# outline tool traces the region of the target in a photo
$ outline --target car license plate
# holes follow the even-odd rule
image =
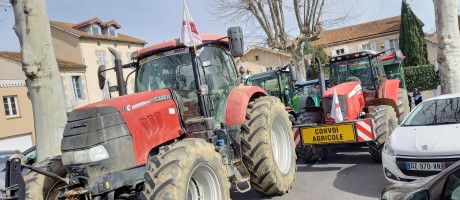
[[[341,143],[348,142],[354,142],[355,140],[354,126],[353,123],[343,123],[345,124],[333,125],[328,125],[308,127],[302,127],[301,130],[302,138],[303,145],[314,144]]]
[[[439,163],[419,162],[406,162],[406,169],[408,170],[412,170],[429,171],[441,171],[445,169],[445,163]]]

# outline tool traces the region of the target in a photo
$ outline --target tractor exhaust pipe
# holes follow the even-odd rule
[[[324,73],[323,71],[321,62],[319,58],[317,57],[315,57],[315,59],[317,63],[319,71],[319,84],[321,93],[321,97],[322,97],[326,90],[325,82],[324,77]]]
[[[110,47],[109,46],[109,50],[114,57],[115,59],[114,64],[115,62],[114,70],[116,74],[117,82],[118,86],[118,90],[119,96],[127,95],[127,87],[126,83],[124,79],[123,72],[123,67],[122,65],[120,56],[118,52],[114,49]]]

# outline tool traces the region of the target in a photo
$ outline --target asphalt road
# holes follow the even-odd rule
[[[378,199],[381,192],[384,187],[389,184],[384,177],[381,164],[373,161],[367,151],[367,147],[361,146],[351,146],[343,149],[339,149],[337,153],[328,156],[327,159],[319,163],[310,163],[306,164],[299,161],[296,176],[296,180],[292,189],[289,193],[281,197],[265,198],[253,191],[242,194],[237,192],[231,192],[231,198],[241,200],[276,199],[288,199],[325,200],[339,200],[348,199],[359,200]]]

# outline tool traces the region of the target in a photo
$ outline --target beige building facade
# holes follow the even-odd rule
[[[399,32],[401,20],[400,16],[392,17],[355,25],[341,28],[323,31],[320,35],[320,39],[312,42],[312,46],[322,46],[329,56],[333,56],[368,50],[379,52],[391,49],[391,48],[399,50]],[[420,21],[421,27],[424,24]]]
[[[292,59],[291,55],[286,53],[258,46],[252,46],[247,49],[242,57],[235,59],[237,65],[242,64],[246,70],[253,74],[267,71],[276,69],[279,67],[287,66],[286,65],[293,60]]]
[[[435,63],[437,59],[438,47],[438,39],[436,34],[434,33],[435,34],[430,34],[426,35],[425,39],[427,46],[428,61],[432,64],[436,64]]]
[[[114,68],[114,58],[107,48],[114,48],[119,54],[123,64],[130,63],[132,53],[142,48],[146,43],[145,41],[129,36],[123,34],[118,32],[121,27],[115,20],[104,22],[98,18],[94,18],[77,24],[57,21],[51,21],[51,30],[56,57],[81,64],[87,66],[85,70],[71,73],[62,73],[63,84],[67,87],[71,87],[70,93],[66,94],[71,109],[79,107],[105,99],[118,96],[118,92],[109,92],[109,86],[117,86],[115,71],[111,70],[106,72],[107,76],[106,86],[102,91],[99,87],[98,77],[97,73],[100,65],[105,65],[105,69]],[[134,75],[131,75],[127,82],[128,86],[128,93],[134,93]],[[128,69],[123,69],[125,78],[134,70]],[[77,87],[82,89],[75,89]]]
[[[0,52],[0,95],[3,105],[0,109],[0,150],[25,150],[35,144],[34,122],[32,105],[27,95],[28,89],[25,82],[26,78],[22,69],[21,58],[19,52]],[[76,75],[83,77],[83,83],[86,75],[84,75],[86,66],[58,59],[57,60],[63,87],[63,96],[52,98],[63,98],[65,103],[65,108],[68,112],[73,108],[71,104],[76,104],[79,102],[72,102],[72,94],[75,89],[72,85],[71,79],[66,78]]]

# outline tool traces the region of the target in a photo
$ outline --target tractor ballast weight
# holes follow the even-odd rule
[[[228,36],[202,34],[203,44],[196,46],[203,51],[198,55],[193,47],[186,47],[176,39],[141,49],[133,54],[134,63],[122,66],[116,51],[109,49],[116,59],[114,70],[117,72],[117,77],[119,97],[108,99],[75,109],[69,115],[61,144],[62,156],[50,158],[38,164],[40,170],[33,170],[25,177],[27,186],[26,196],[35,200],[45,199],[49,193],[53,199],[81,198],[100,199],[130,198],[157,199],[229,199],[230,183],[240,192],[246,192],[252,188],[264,195],[272,196],[286,194],[292,186],[296,169],[295,162],[295,148],[291,124],[282,104],[278,99],[271,97],[260,87],[240,86],[232,56],[242,56],[243,46],[241,27],[229,28]],[[126,95],[126,83],[123,79],[122,68],[135,68],[135,93]],[[98,73],[100,88],[104,87],[105,80],[104,67],[100,67]],[[9,192],[20,194],[24,187],[19,185],[19,190],[15,187],[7,188]]]

